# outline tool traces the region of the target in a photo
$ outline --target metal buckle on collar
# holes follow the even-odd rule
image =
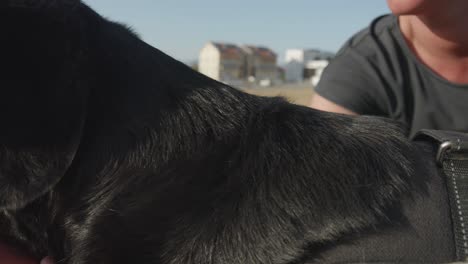
[[[458,139],[453,139],[444,141],[440,144],[438,150],[436,154],[436,162],[438,166],[442,167],[443,165],[444,160],[449,154],[451,155],[450,159],[464,160],[468,160],[468,141],[465,139],[456,138]]]
[[[468,160],[468,132],[452,131],[434,130],[426,129],[422,129],[413,136],[412,140],[416,140],[429,141],[437,144],[433,144],[439,147],[436,154],[436,162],[437,166],[442,167],[445,160],[447,158],[459,160]]]
[[[453,151],[455,143],[452,141],[446,141],[442,143],[441,143],[436,154],[436,161],[438,166],[442,167],[443,163],[443,159],[445,158],[446,154],[452,151]]]

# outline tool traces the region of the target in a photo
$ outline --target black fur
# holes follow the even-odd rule
[[[28,8],[12,5],[0,8],[0,23],[4,39],[0,44],[2,70],[0,82],[0,199],[1,212],[0,225],[5,240],[39,257],[50,253],[60,263],[283,263],[302,261],[345,237],[383,225],[402,217],[399,210],[403,198],[423,184],[413,178],[419,150],[405,140],[405,133],[400,126],[388,120],[368,117],[352,117],[326,113],[291,104],[280,98],[266,98],[249,95],[203,76],[146,44],[124,27],[106,20],[78,1],[54,1],[53,7],[34,8],[43,1],[35,0]]]

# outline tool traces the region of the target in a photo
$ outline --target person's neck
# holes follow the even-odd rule
[[[454,15],[449,17],[414,15],[407,15],[399,17],[400,28],[408,44],[414,53],[421,61],[438,74],[451,82],[468,84],[468,26],[468,16],[464,15]]]

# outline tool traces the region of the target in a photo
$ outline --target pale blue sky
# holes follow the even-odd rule
[[[186,62],[197,59],[199,50],[210,40],[240,44],[250,44],[267,46],[277,52],[281,60],[287,48],[316,48],[334,52],[338,50],[342,43],[355,32],[368,25],[373,18],[389,12],[385,0],[307,0],[269,1],[239,0],[235,1],[209,0],[193,0],[187,1],[165,0],[83,0],[89,5],[103,15],[113,20],[126,23],[138,32],[146,42],[179,60]]]

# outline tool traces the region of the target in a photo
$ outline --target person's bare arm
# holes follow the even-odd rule
[[[312,97],[311,101],[309,106],[312,108],[324,111],[331,112],[346,114],[351,115],[356,115],[358,114],[354,112],[327,99],[315,93]]]

